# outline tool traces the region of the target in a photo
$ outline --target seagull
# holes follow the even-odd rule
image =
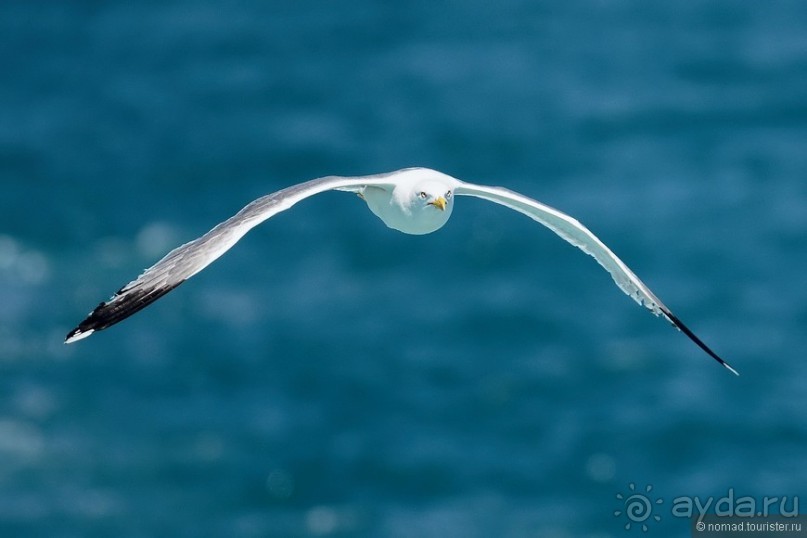
[[[390,228],[407,234],[420,235],[432,233],[445,225],[452,213],[456,196],[471,196],[487,200],[524,214],[543,225],[596,260],[611,276],[619,288],[635,301],[655,315],[663,317],[715,360],[737,376],[737,371],[713,351],[671,312],[658,298],[613,252],[579,221],[560,211],[528,197],[505,188],[468,183],[431,169],[416,167],[381,174],[351,177],[327,176],[298,184],[254,200],[232,217],[217,225],[204,235],[173,250],[134,280],[122,287],[107,301],[101,303],[74,329],[67,334],[65,343],[76,342],[123,320],[154,302],[202,270],[227,251],[255,226],[309,197],[327,191],[344,191],[357,194],[374,214]]]

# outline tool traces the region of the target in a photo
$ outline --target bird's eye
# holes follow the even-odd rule
[[[419,197],[422,199],[426,199],[428,196],[426,192],[425,191],[421,191],[419,194]]]
[[[450,190],[446,192],[445,197],[446,200],[450,199],[452,195],[452,193]]]

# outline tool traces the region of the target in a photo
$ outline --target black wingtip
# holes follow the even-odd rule
[[[64,343],[69,344],[90,336],[95,330],[99,330],[102,328],[98,322],[98,313],[103,311],[108,304],[103,302],[102,302],[76,327],[67,334]]]
[[[66,344],[72,343],[87,337],[96,332],[109,327],[123,320],[149,305],[185,281],[181,281],[173,285],[154,288],[147,290],[128,289],[124,288],[109,301],[101,303],[74,329],[68,333],[65,340]]]
[[[77,341],[87,337],[91,335],[95,331],[92,329],[87,330],[83,330],[79,327],[78,326],[66,335],[64,343],[67,344],[73,343]]]
[[[668,310],[664,309],[663,311],[665,315],[675,327],[686,335],[703,350],[710,356],[724,367],[738,377],[740,373],[732,367],[732,366],[713,351],[682,322]]]

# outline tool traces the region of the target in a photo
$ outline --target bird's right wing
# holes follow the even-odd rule
[[[709,355],[732,372],[738,375],[736,371],[713,351],[671,312],[651,290],[608,247],[587,228],[569,215],[526,196],[501,187],[491,187],[462,182],[455,188],[455,194],[474,196],[491,201],[522,213],[545,226],[567,241],[591,256],[609,273],[619,288],[638,303],[645,307],[657,316],[661,315],[687,336]]]
[[[301,200],[322,192],[332,190],[361,191],[362,187],[373,186],[392,188],[395,184],[389,179],[390,173],[370,176],[350,177],[328,176],[292,186],[257,199],[246,206],[234,216],[221,223],[202,236],[173,250],[154,265],[143,272],[138,278],[124,286],[107,301],[100,304],[74,329],[67,335],[65,343],[72,343],[121,321],[152,303],[203,269],[227,251],[251,229],[262,222],[291,207]]]

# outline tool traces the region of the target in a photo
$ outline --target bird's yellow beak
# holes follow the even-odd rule
[[[431,205],[443,211],[445,210],[446,206],[447,203],[445,198],[441,196],[440,196],[433,201],[428,204]]]

